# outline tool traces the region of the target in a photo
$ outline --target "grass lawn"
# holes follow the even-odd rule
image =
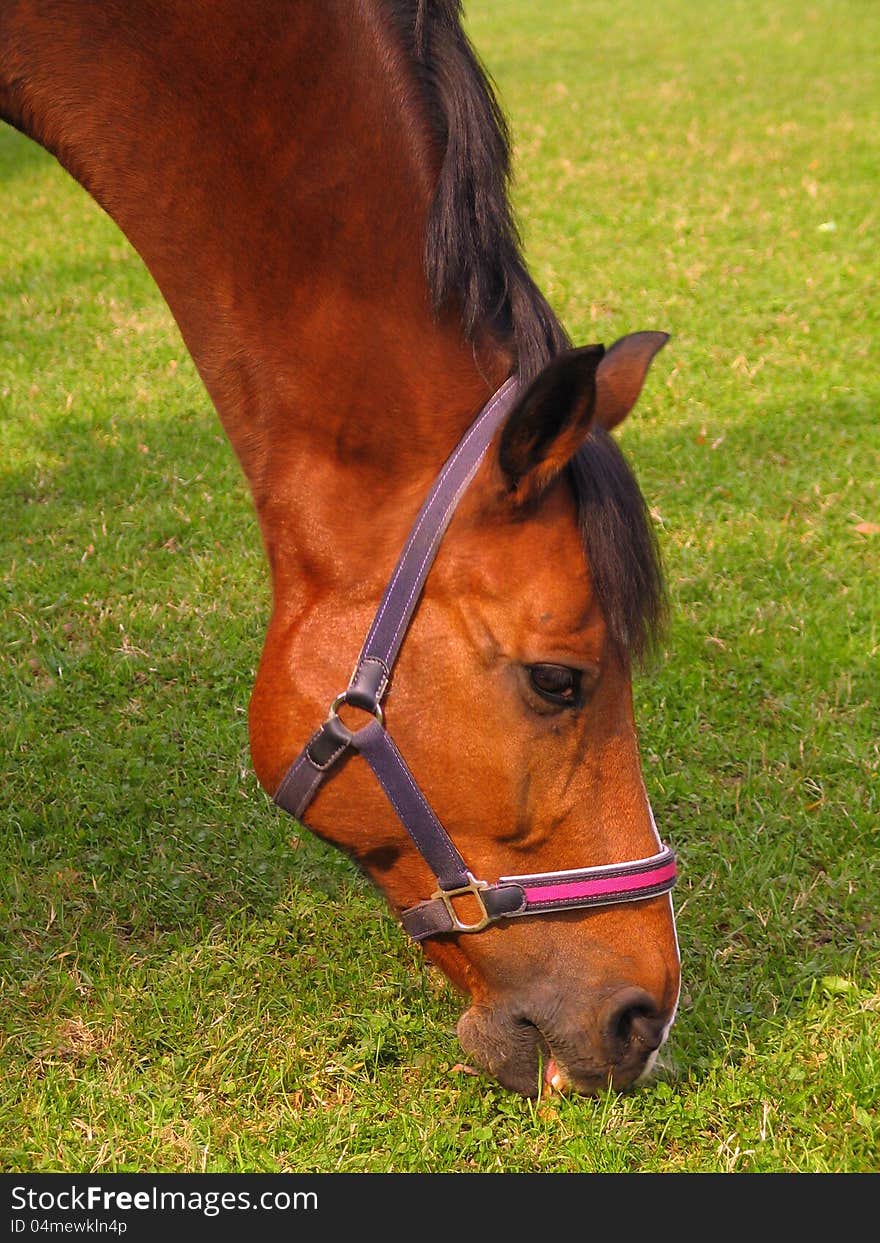
[[[268,578],[244,481],[160,295],[119,231],[49,156],[7,128],[0,129],[0,738],[0,1170],[202,1171],[863,1172],[880,1170],[880,799],[878,647],[880,643],[880,384],[879,371],[880,6],[845,0],[676,0],[659,7],[632,0],[470,0],[468,26],[503,98],[516,140],[516,199],[531,268],[579,344],[652,328],[673,333],[621,438],[654,511],[667,568],[673,617],[660,656],[635,686],[646,778],[659,824],[679,855],[678,913],[684,976],[683,1004],[654,1083],[626,1093],[529,1103],[463,1071],[454,1029],[460,1002],[407,942],[376,894],[345,860],[270,807],[249,769],[245,712],[268,612]]]

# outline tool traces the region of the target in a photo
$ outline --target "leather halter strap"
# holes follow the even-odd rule
[[[410,837],[436,877],[439,889],[429,899],[401,913],[403,927],[415,941],[446,932],[475,932],[502,918],[645,899],[669,891],[675,882],[675,857],[666,846],[653,857],[612,865],[552,873],[503,877],[493,884],[475,879],[423,794],[385,726],[382,703],[402,643],[443,536],[459,502],[477,470],[494,435],[513,406],[518,391],[514,377],[504,383],[484,407],[445,464],[421,508],[383,596],[346,690],[333,699],[328,716],[289,768],[274,795],[274,802],[300,820],[325,780],[333,773],[343,756],[353,751],[366,759]],[[343,702],[372,713],[374,719],[358,730],[348,729],[337,713]],[[462,920],[463,906],[477,919]]]

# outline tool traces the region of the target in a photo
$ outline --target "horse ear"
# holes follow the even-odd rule
[[[610,347],[597,370],[595,414],[596,422],[609,431],[623,421],[633,407],[641,391],[651,361],[669,339],[668,334],[660,332],[639,332],[621,338]]]
[[[539,496],[579,449],[594,422],[609,431],[623,421],[638,399],[651,361],[668,339],[668,333],[640,332],[618,339],[607,352],[602,345],[592,345],[564,352],[551,360],[526,390],[507,419],[499,442],[498,461],[510,496],[519,505]]]
[[[510,496],[518,504],[523,504],[539,495],[572,457],[588,433],[594,415],[597,370],[605,352],[602,345],[592,345],[564,352],[550,360],[522,395],[505,422],[499,443],[498,460]]]

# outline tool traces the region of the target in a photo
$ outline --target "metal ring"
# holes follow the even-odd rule
[[[336,696],[331,703],[328,712],[327,720],[335,719],[338,715],[338,710],[341,704],[348,702],[348,692],[344,691]],[[380,704],[376,703],[372,709],[361,709],[365,711],[371,711],[373,715],[383,729],[385,728],[385,719],[383,710]]]

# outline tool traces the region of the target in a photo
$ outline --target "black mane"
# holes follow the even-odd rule
[[[392,15],[415,69],[442,158],[442,163],[427,227],[425,266],[434,306],[439,311],[452,299],[457,299],[468,338],[486,325],[514,353],[521,382],[531,381],[551,357],[569,344],[566,332],[527,271],[509,197],[511,156],[508,128],[491,83],[461,26],[461,0],[389,0]]]
[[[595,428],[569,463],[579,510],[579,523],[592,583],[612,641],[619,652],[639,661],[649,654],[666,616],[666,599],[660,554],[653,524],[646,502],[632,471],[614,438],[602,428]]]
[[[491,83],[461,26],[461,0],[387,0],[394,22],[415,69],[442,160],[427,230],[424,265],[436,310],[457,299],[468,338],[487,326],[514,355],[521,385],[527,385],[557,353],[571,346],[566,332],[527,271],[509,197],[511,159],[509,130]],[[649,651],[663,618],[665,599],[659,551],[647,506],[631,470],[612,436],[596,428],[571,461],[570,474],[577,499],[581,532],[594,590],[615,648],[634,659]]]

